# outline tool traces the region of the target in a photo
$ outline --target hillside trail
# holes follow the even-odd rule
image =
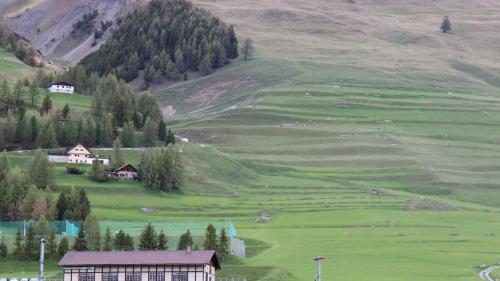
[[[497,269],[500,268],[500,266],[493,266],[483,270],[478,274],[481,279],[481,280],[490,281],[496,281],[499,279],[493,279],[495,278],[491,277],[491,273]]]

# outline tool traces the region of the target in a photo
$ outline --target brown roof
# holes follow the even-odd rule
[[[126,164],[116,169],[114,172],[118,172],[123,170],[137,172],[139,171],[132,165],[130,164]]]
[[[155,251],[103,251],[99,252],[95,251],[84,251],[80,252],[74,251],[67,252],[57,265],[62,266],[85,266],[108,265],[161,265],[208,264],[212,264],[216,269],[220,269],[220,265],[214,250],[204,250],[187,252],[183,250],[177,251],[157,250]]]

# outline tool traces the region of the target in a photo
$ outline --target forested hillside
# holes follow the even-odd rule
[[[198,71],[202,74],[209,74],[213,69],[221,67],[238,56],[238,43],[233,27],[226,24],[205,10],[193,7],[191,3],[184,0],[154,0],[146,8],[137,10],[118,22],[118,27],[109,40],[96,52],[83,59],[81,63],[89,73],[96,72],[101,76],[113,73],[128,82],[139,77],[140,71],[144,70],[143,79],[146,87],[152,83],[160,83],[166,80],[172,80],[187,79],[188,71]]]

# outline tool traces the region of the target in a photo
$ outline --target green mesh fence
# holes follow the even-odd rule
[[[172,237],[179,236],[184,233],[189,229],[192,236],[204,236],[207,226],[211,223],[216,227],[218,235],[222,228],[226,229],[227,236],[234,237],[238,235],[234,226],[231,222],[224,221],[224,222],[189,222],[151,222],[158,233],[162,229],[167,235]],[[100,223],[102,233],[108,226],[113,233],[121,230],[133,236],[139,236],[147,222],[144,221],[134,222],[102,221]]]
[[[151,222],[155,227],[155,229],[158,233],[161,229],[170,237],[177,237],[184,233],[189,229],[193,237],[199,236],[202,237],[205,233],[206,227],[211,223],[216,227],[218,234],[223,227],[225,229],[228,236],[233,237],[238,236],[233,223],[225,221],[221,222]],[[143,221],[131,222],[105,221],[100,221],[101,233],[103,233],[108,226],[113,234],[121,230],[133,236],[139,236],[147,222]],[[57,235],[77,236],[79,221],[49,221],[49,227],[55,229]],[[26,234],[26,229],[30,223],[35,223],[28,221],[14,221],[4,222],[0,221],[0,230],[2,235],[15,235],[18,229],[20,229],[22,234]]]
[[[64,220],[66,221],[49,221],[48,224],[49,228],[55,229],[56,235],[60,235],[64,234],[70,236],[76,236],[78,231],[79,221],[70,221]],[[27,227],[31,224],[35,225],[36,223],[32,221],[12,221],[4,222],[0,221],[0,233],[7,236],[11,235],[15,235],[18,229],[20,230],[23,235],[25,235]]]

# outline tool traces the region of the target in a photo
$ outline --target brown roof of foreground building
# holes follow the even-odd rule
[[[62,266],[87,266],[110,265],[183,265],[206,264],[212,264],[216,269],[220,269],[220,265],[217,256],[213,250],[194,250],[189,252],[182,250],[178,251],[158,250],[153,251],[84,251],[80,252],[74,251],[67,252],[57,265]]]

